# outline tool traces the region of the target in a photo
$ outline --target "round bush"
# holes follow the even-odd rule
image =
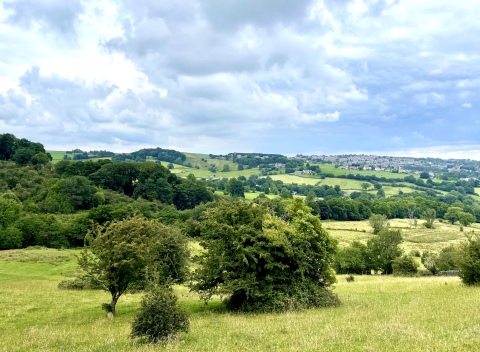
[[[132,324],[131,338],[137,337],[146,339],[147,341],[155,343],[160,342],[166,342],[168,339],[175,338],[179,332],[188,332],[189,328],[189,320],[187,314],[177,304],[177,299],[171,287],[154,286],[153,288],[149,289],[141,303],[139,311]]]
[[[480,236],[477,235],[468,237],[468,241],[462,246],[461,250],[461,254],[459,257],[460,277],[463,283],[467,285],[480,285]]]
[[[418,272],[418,264],[414,259],[414,258],[410,256],[405,255],[395,259],[392,264],[393,272],[394,275],[401,276],[413,276],[417,274]]]

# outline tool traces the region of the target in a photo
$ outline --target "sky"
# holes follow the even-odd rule
[[[257,152],[287,154],[367,154],[480,159],[480,0],[461,1],[439,0],[230,0],[0,0],[0,133],[12,133],[18,137],[40,142],[49,150],[102,149],[118,152],[130,152],[149,146],[201,153]]]

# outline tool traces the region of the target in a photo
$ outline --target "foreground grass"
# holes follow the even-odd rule
[[[343,301],[340,307],[281,314],[234,314],[223,312],[218,300],[206,306],[184,287],[177,288],[181,305],[191,312],[191,331],[180,339],[169,344],[165,350],[178,351],[418,351],[474,351],[480,344],[480,288],[469,288],[462,285],[457,278],[402,278],[375,276],[357,276],[354,283],[346,283],[344,277],[340,276],[335,290]],[[70,274],[76,267],[72,251],[37,250],[33,253],[23,250],[8,256],[9,252],[0,252],[0,351],[145,351],[162,350],[162,346],[142,345],[129,339],[130,325],[141,298],[141,294],[126,295],[118,302],[118,317],[109,321],[100,307],[100,303],[108,301],[108,295],[99,291],[65,291],[57,288],[58,282]]]

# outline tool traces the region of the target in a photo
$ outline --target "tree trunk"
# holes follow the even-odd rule
[[[116,314],[116,306],[119,296],[115,295],[117,294],[112,294],[112,300],[110,304],[110,310],[114,317]]]

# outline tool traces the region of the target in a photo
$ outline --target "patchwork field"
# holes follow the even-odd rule
[[[464,287],[456,277],[404,278],[377,276],[356,276],[354,283],[346,283],[344,276],[339,276],[335,289],[341,300],[340,307],[281,314],[235,314],[224,312],[218,299],[206,306],[185,287],[177,287],[181,305],[190,312],[191,325],[190,332],[166,346],[143,345],[129,339],[130,325],[143,294],[131,294],[123,296],[117,305],[118,315],[113,321],[106,318],[99,305],[109,299],[108,295],[100,291],[65,291],[57,288],[58,282],[71,276],[76,267],[73,251],[38,249],[0,252],[0,351],[9,351],[233,351],[475,351],[480,344],[480,316],[479,311],[480,287]]]

